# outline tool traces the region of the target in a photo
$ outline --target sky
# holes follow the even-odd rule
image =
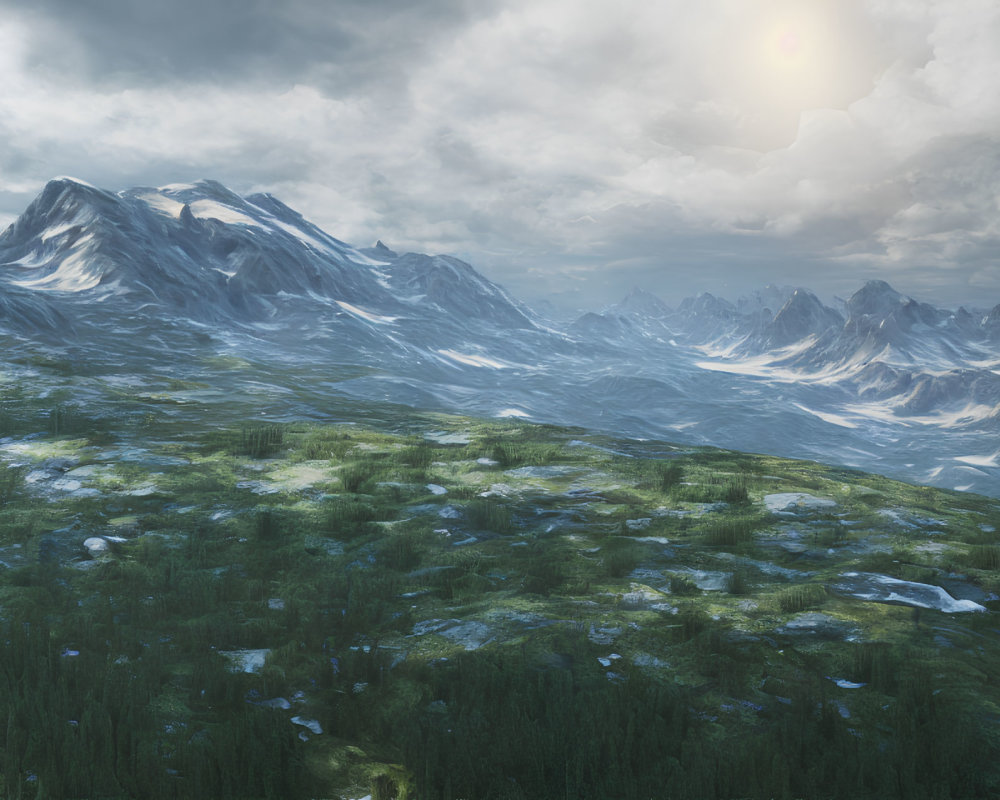
[[[213,178],[241,193],[269,191],[342,240],[364,247],[379,238],[396,250],[456,254],[528,302],[545,299],[558,308],[600,308],[639,285],[674,303],[704,290],[732,298],[768,283],[809,287],[825,298],[848,295],[869,279],[885,279],[901,291],[936,305],[987,308],[1000,303],[1000,4],[994,0],[320,0],[172,0],[168,4],[125,0],[0,0],[0,226],[12,222],[51,177],[67,174],[113,190]]]

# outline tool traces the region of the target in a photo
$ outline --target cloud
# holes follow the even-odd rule
[[[11,219],[49,176],[66,173],[112,188],[213,176],[239,191],[270,190],[341,238],[364,244],[381,237],[396,247],[462,254],[519,293],[563,293],[592,306],[626,283],[643,283],[674,301],[684,292],[727,287],[735,293],[769,281],[803,283],[826,292],[846,292],[868,277],[887,276],[903,290],[954,303],[978,299],[994,280],[1000,174],[1000,100],[992,77],[1000,72],[1000,9],[987,0],[940,3],[868,0],[666,2],[562,0],[383,2],[177,2],[168,5],[40,0],[31,6],[0,2],[0,66],[7,78],[0,102],[0,210]]]

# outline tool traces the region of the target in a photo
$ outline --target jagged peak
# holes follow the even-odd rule
[[[807,289],[801,288],[795,288],[792,292],[788,299],[782,308],[809,307],[821,307],[826,308],[816,295]]]
[[[658,296],[638,286],[633,286],[620,302],[610,307],[606,310],[613,313],[636,314],[654,317],[660,317],[669,313],[669,309]]]
[[[158,187],[158,191],[165,195],[188,203],[193,199],[211,199],[238,207],[243,205],[246,201],[239,195],[217,180],[208,178],[203,178],[190,183],[176,183]]]
[[[87,181],[67,175],[57,176],[48,182],[49,184],[74,185],[94,190],[101,191],[100,189]]]
[[[296,219],[303,219],[301,213],[292,208],[269,192],[260,192],[251,194],[242,199],[246,202],[269,213]]]
[[[896,306],[904,303],[908,299],[894,289],[884,280],[874,279],[866,282],[863,287],[853,294],[847,301],[847,306],[851,315],[866,315],[889,312]]]
[[[736,306],[732,303],[724,298],[720,298],[708,292],[704,292],[696,296],[690,296],[684,299],[680,305],[679,310],[684,311],[690,311],[709,310],[719,312],[736,312]]]

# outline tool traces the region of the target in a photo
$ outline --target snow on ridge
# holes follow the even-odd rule
[[[438,349],[438,353],[453,361],[467,366],[471,366],[483,368],[502,369],[510,368],[513,365],[484,356],[471,354],[465,354],[449,349]]]
[[[183,203],[158,192],[151,192],[137,196],[138,198],[151,208],[158,212],[174,218],[179,218],[184,205]]]
[[[258,210],[265,224],[276,227],[297,239],[304,244],[319,252],[345,258],[358,265],[373,267],[389,266],[389,262],[380,261],[365,255],[350,245],[340,242],[299,216],[302,221],[301,225],[285,221],[279,218],[265,208],[246,198],[245,202]],[[313,228],[318,235],[308,232],[307,228]]]
[[[40,237],[41,242],[46,242],[50,240],[66,233],[82,223],[74,218],[74,220],[43,230]]]
[[[262,227],[258,221],[231,207],[210,199],[199,199],[190,204],[192,215],[200,219],[215,219],[226,224],[236,224],[254,227]]]
[[[515,408],[508,408],[498,411],[495,415],[496,418],[530,418],[530,415],[522,410]]]
[[[912,425],[933,426],[949,429],[956,428],[1000,417],[1000,408],[981,404],[969,403],[964,407],[954,410],[941,410],[930,414],[899,416],[889,404],[879,402],[873,403],[845,405],[842,410],[853,415],[884,423],[890,423],[908,427]]]
[[[953,460],[966,464],[979,467],[986,467],[995,468],[999,466],[998,461],[1000,457],[1000,450],[990,455],[979,455],[957,456]]]
[[[807,407],[798,403],[793,403],[793,405],[803,411],[820,419],[825,422],[845,428],[856,429],[858,425],[845,417],[834,413],[818,411]]]
[[[87,181],[66,175],[55,176],[53,180],[55,182],[70,182],[88,188],[100,191],[97,187]]]
[[[94,288],[99,285],[102,277],[99,266],[96,268],[90,258],[90,254],[84,246],[75,249],[61,262],[56,270],[42,277],[11,281],[14,285],[24,288],[46,291],[79,292]],[[29,266],[27,263],[20,266]]]
[[[344,301],[336,301],[336,304],[349,313],[373,323],[380,324],[391,324],[395,322],[397,317],[378,315],[360,308]]]

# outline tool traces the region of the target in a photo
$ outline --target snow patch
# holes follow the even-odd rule
[[[76,249],[63,259],[55,271],[43,277],[19,281],[11,281],[16,285],[23,288],[51,291],[78,292],[94,288],[99,285],[102,277],[89,252],[84,248]]]
[[[226,224],[235,224],[256,227],[261,227],[258,221],[231,207],[210,199],[201,199],[189,204],[193,216],[200,219],[215,219]]]
[[[483,368],[502,369],[508,368],[512,365],[481,355],[465,354],[449,349],[440,349],[436,351],[442,355],[451,360],[464,365]]]
[[[960,462],[980,467],[998,467],[998,457],[1000,457],[1000,450],[990,455],[984,455],[980,456],[974,455],[954,457],[954,460]]]
[[[495,416],[498,418],[530,418],[529,414],[519,409],[513,408],[499,410]]]
[[[343,301],[338,301],[335,302],[343,309],[349,313],[370,322],[377,324],[391,324],[395,322],[397,318],[393,317],[378,315]]]
[[[179,218],[184,205],[183,203],[168,197],[162,194],[150,192],[137,197],[154,210],[173,218]]]
[[[811,409],[798,403],[794,403],[795,407],[828,423],[847,428],[858,428],[857,424],[840,415],[828,412],[823,412]]]

